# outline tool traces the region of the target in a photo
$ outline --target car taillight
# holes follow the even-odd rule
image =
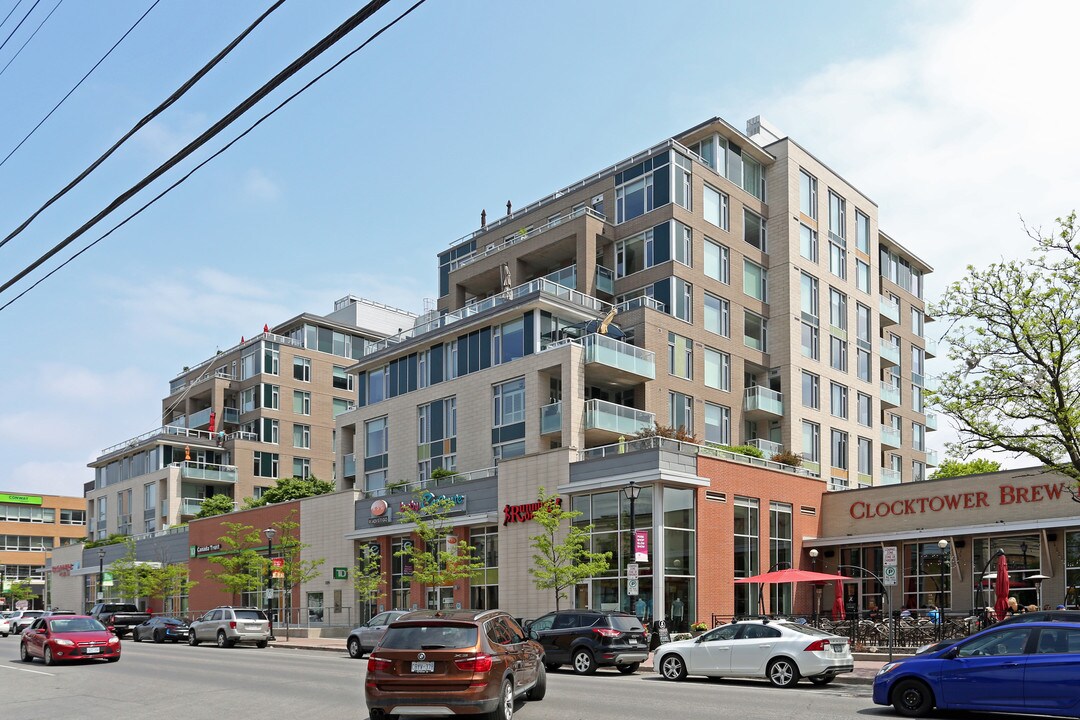
[[[367,670],[369,673],[378,672],[385,672],[391,668],[394,663],[384,658],[368,655],[367,664]]]
[[[230,621],[229,624],[230,629],[236,629],[237,625],[236,621]]]
[[[825,640],[819,640],[812,643],[805,648],[804,651],[811,652],[819,652],[826,651],[829,647],[829,641]]]
[[[462,671],[469,672],[487,672],[491,670],[493,662],[491,656],[484,654],[478,654],[470,658],[458,659],[454,661],[457,668]]]
[[[593,628],[593,632],[598,634],[603,637],[612,638],[617,638],[621,636],[622,632],[614,629],[606,628]]]

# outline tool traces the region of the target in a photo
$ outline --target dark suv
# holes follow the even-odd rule
[[[402,715],[452,715],[484,713],[495,720],[511,720],[516,699],[523,696],[532,702],[542,700],[546,692],[546,676],[542,646],[528,638],[514,619],[507,612],[469,610],[447,611],[425,610],[404,615],[390,624],[378,645],[369,656],[365,684],[365,698],[371,720],[385,720]]]
[[[623,674],[633,674],[648,656],[648,642],[645,629],[637,617],[629,613],[614,611],[600,611],[579,609],[549,613],[528,624],[529,635],[541,643],[544,649],[546,668],[552,671],[569,662],[577,674],[593,674],[599,666],[614,666]]]

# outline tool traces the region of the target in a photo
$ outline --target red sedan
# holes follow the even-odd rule
[[[41,657],[47,666],[61,661],[103,658],[110,662],[119,661],[121,652],[120,640],[97,620],[88,616],[57,616],[39,618],[20,635],[20,659],[25,662],[30,662],[36,657]]]

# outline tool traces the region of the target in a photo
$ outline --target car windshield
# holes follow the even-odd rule
[[[80,618],[57,620],[51,622],[50,626],[53,632],[62,633],[89,632],[98,632],[106,630],[100,622],[92,618]]]
[[[235,610],[235,616],[237,620],[265,620],[267,619],[263,611],[257,610]]]
[[[632,632],[642,632],[644,629],[640,621],[635,617],[620,616],[614,615],[610,617],[611,625],[614,629]]]
[[[811,626],[794,623],[783,622],[774,624],[785,629],[816,637],[836,637],[835,633],[828,632],[815,628]]]
[[[459,625],[437,624],[435,625],[407,625],[388,628],[380,644],[381,649],[451,649],[472,647],[477,643],[478,629],[473,625]]]

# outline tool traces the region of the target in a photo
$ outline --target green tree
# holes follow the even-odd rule
[[[16,603],[22,600],[31,600],[37,596],[28,582],[24,581],[16,581],[9,583],[7,591],[3,594],[8,598],[9,602],[8,610],[14,608]]]
[[[483,567],[482,561],[473,556],[474,547],[455,537],[455,542],[448,541],[453,533],[453,519],[447,517],[456,505],[452,497],[436,496],[429,492],[418,492],[413,502],[405,504],[399,516],[399,523],[415,525],[415,540],[397,553],[411,571],[406,573],[408,581],[428,588],[453,585],[457,580],[468,578]]]
[[[277,531],[274,543],[274,556],[283,559],[282,572],[283,576],[281,586],[291,590],[302,584],[310,582],[321,575],[320,567],[325,564],[325,558],[307,559],[302,558],[303,551],[311,545],[299,541],[299,523],[289,519],[271,524]],[[292,592],[286,594],[287,605],[291,607]]]
[[[359,598],[360,603],[366,608],[375,603],[385,595],[383,591],[383,574],[381,566],[381,559],[377,545],[364,545],[353,569],[353,585]]]
[[[528,569],[538,590],[554,590],[556,611],[560,609],[560,600],[568,597],[566,590],[581,581],[601,574],[608,570],[611,557],[611,552],[598,553],[587,550],[593,525],[583,527],[573,525],[571,521],[582,514],[578,511],[566,510],[557,502],[558,495],[547,495],[542,486],[539,491],[540,508],[533,512],[533,519],[542,528],[541,532],[530,537],[530,545],[535,551],[533,555],[533,567]]]
[[[946,337],[954,367],[941,375],[939,388],[927,395],[931,404],[952,418],[960,434],[957,442],[948,444],[949,453],[962,459],[982,450],[997,450],[1029,456],[1075,480],[1080,480],[1080,292],[1080,246],[1075,212],[1057,220],[1055,230],[1045,237],[1038,229],[1025,228],[1036,244],[1036,254],[1029,260],[991,263],[981,270],[969,265],[966,277],[950,285],[930,312],[949,327]],[[1074,499],[1080,502],[1080,492],[1074,490]]]
[[[643,439],[655,437],[666,438],[695,444],[699,441],[694,435],[686,431],[684,425],[677,428],[663,425],[658,421],[654,421],[654,427],[642,427],[634,436],[635,439]]]
[[[324,481],[312,476],[304,478],[295,476],[291,478],[282,478],[277,480],[275,487],[268,488],[260,498],[245,498],[243,506],[247,509],[330,493],[336,491],[333,482]]]
[[[147,596],[159,600],[160,612],[180,612],[179,605],[169,607],[170,603],[181,596],[189,594],[191,588],[199,583],[190,580],[188,567],[186,563],[178,563],[155,568],[151,574],[151,586]]]
[[[136,541],[129,537],[124,540],[126,551],[122,557],[111,563],[110,570],[116,590],[120,598],[135,603],[141,598],[149,596],[154,589],[153,568],[146,564],[139,563],[136,558]]]
[[[211,517],[231,513],[234,509],[234,502],[229,496],[222,494],[218,494],[205,499],[202,503],[199,511],[195,516],[196,519]]]
[[[928,478],[933,480],[995,472],[1001,469],[999,462],[980,458],[976,458],[969,461],[946,458]]]
[[[227,529],[225,534],[219,538],[222,545],[222,554],[208,557],[209,562],[214,566],[205,571],[204,576],[224,587],[233,597],[234,603],[244,592],[254,592],[262,589],[270,562],[256,549],[263,544],[262,532],[249,525],[231,522],[222,522]]]

